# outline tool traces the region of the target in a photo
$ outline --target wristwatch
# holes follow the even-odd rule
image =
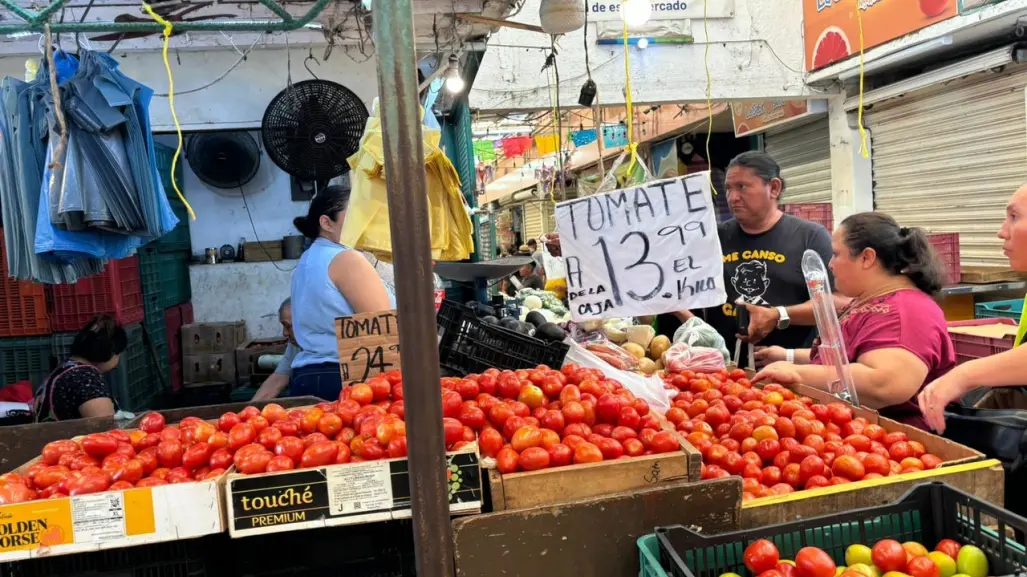
[[[775,307],[779,314],[779,319],[776,328],[779,330],[787,329],[790,325],[790,319],[787,312],[786,308],[782,306]]]

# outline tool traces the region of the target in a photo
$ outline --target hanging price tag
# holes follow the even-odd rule
[[[726,301],[722,255],[708,175],[704,172],[673,179],[655,181],[638,186],[563,202],[556,206],[556,218],[567,274],[570,311],[575,321],[648,315],[722,305]]]
[[[398,318],[395,310],[372,312],[336,318],[336,333],[343,385],[364,381],[373,376],[400,368],[399,335]]]

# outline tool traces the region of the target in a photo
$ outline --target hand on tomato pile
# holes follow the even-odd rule
[[[738,339],[756,344],[760,342],[768,336],[772,331],[776,329],[780,314],[777,309],[773,308],[754,305],[748,303],[740,302],[735,306],[744,306],[749,312],[748,334],[737,334]]]
[[[918,404],[929,426],[941,435],[945,429],[945,422],[944,411],[947,405],[960,399],[975,388],[969,383],[965,382],[961,372],[957,369],[951,371],[944,376],[929,383],[917,397]]]
[[[757,368],[762,368],[772,363],[786,360],[786,349],[778,346],[770,346],[766,347],[755,347],[755,364]]]
[[[756,374],[752,380],[754,382],[768,381],[783,384],[799,384],[802,380],[794,364],[782,361],[770,363]]]

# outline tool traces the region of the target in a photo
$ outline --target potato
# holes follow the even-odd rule
[[[663,335],[661,335],[653,338],[649,345],[649,357],[652,359],[657,360],[661,359],[664,352],[671,347],[671,342],[669,338]]]
[[[622,344],[620,347],[637,359],[645,359],[645,350],[641,346],[637,344],[632,342]]]
[[[646,375],[650,375],[654,373],[657,369],[656,363],[652,360],[647,358],[643,358],[639,360],[639,371]]]

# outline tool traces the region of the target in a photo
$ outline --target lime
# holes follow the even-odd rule
[[[846,570],[846,568],[844,567],[836,567],[835,576],[833,577],[838,577],[843,574]]]
[[[977,547],[970,545],[965,545],[959,551],[956,561],[958,573],[967,575],[970,577],[987,577],[989,568],[987,558],[982,550]]]
[[[860,544],[853,544],[848,547],[845,552],[845,561],[846,565],[851,566],[859,564],[872,565],[872,555],[871,548]]]
[[[739,577],[741,576],[735,573],[723,573],[725,574],[721,574],[720,577]]]
[[[956,562],[946,554],[938,551],[928,553],[927,557],[939,568],[940,577],[953,577],[956,573]]]
[[[910,576],[904,573],[896,571],[893,571],[885,573],[883,577],[910,577]]]

